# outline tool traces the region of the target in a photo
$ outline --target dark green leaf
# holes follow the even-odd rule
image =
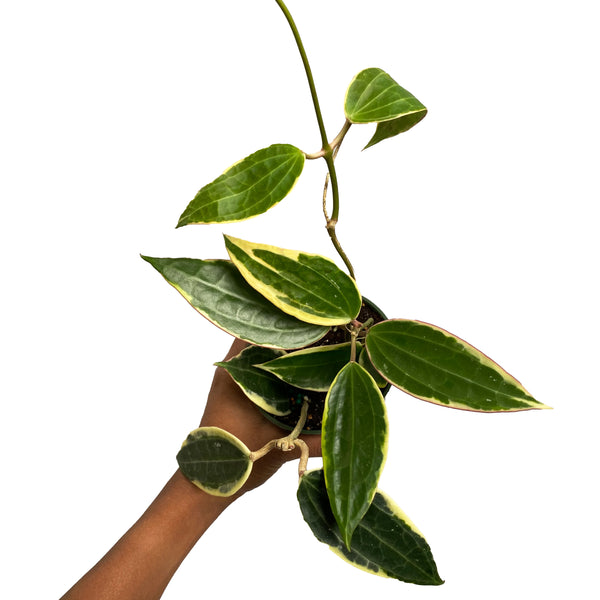
[[[316,391],[328,391],[338,372],[350,361],[351,351],[351,343],[312,347],[285,354],[257,366],[274,375],[289,384],[305,389]]]
[[[248,346],[239,354],[226,362],[215,363],[226,369],[250,400],[267,412],[276,415],[285,415],[291,413],[290,400],[299,391],[294,388],[292,393],[290,387],[278,378],[254,365],[271,360],[282,355],[282,351],[254,346]]]
[[[346,546],[329,504],[323,471],[319,470],[305,473],[300,482],[297,494],[303,517],[319,541],[329,545],[334,552],[354,566],[378,575],[397,579],[405,582],[423,585],[439,585],[443,583],[439,575],[429,546],[423,536],[402,510],[382,492],[378,490],[367,512],[357,526],[352,539],[350,551]]]
[[[305,158],[304,153],[294,146],[283,144],[277,144],[258,151],[232,166],[222,175],[199,191],[180,217],[177,227],[190,224],[236,222],[261,214],[283,199],[291,190],[303,169]]]
[[[383,377],[379,371],[377,371],[371,362],[367,351],[361,351],[359,355],[358,362],[373,378],[380,389],[382,389],[389,385],[388,381]]]
[[[519,382],[477,349],[455,336],[440,328],[421,322],[398,319],[381,322],[370,329],[366,339],[366,346],[372,363],[390,383],[408,393],[422,399],[441,405],[468,410],[489,412],[516,411],[548,407],[536,401]]]
[[[388,427],[384,399],[374,380],[363,367],[353,362],[346,365],[336,377],[326,398],[322,429],[322,450],[324,470],[331,506],[345,542],[349,548],[354,529],[367,510],[372,500],[385,459],[387,448]]]
[[[357,317],[361,307],[361,297],[354,280],[338,268],[334,262],[321,256],[249,242],[225,235],[226,246],[232,260],[248,283],[272,303],[285,312],[303,321],[314,324],[331,326],[345,324]]]
[[[252,463],[250,459],[250,450],[238,439],[226,431],[216,427],[200,427],[189,434],[177,456],[177,460],[182,473],[198,487],[213,495],[222,496],[230,496],[239,490],[247,479],[252,468]]]
[[[220,260],[204,260],[185,258],[153,258],[143,256],[144,260],[148,262],[199,312],[217,326],[237,337],[254,344],[278,348],[297,348],[306,346],[320,339],[328,331],[327,327],[308,324],[285,313],[277,308],[249,285],[230,261]]]

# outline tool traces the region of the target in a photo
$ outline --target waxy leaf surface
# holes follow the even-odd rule
[[[373,365],[371,362],[367,351],[361,351],[358,358],[358,362],[373,378],[379,388],[381,389],[389,387],[389,383]]]
[[[185,258],[153,258],[144,256],[143,258],[158,270],[168,283],[180,292],[190,305],[213,323],[234,336],[257,345],[279,348],[297,348],[306,346],[320,339],[328,331],[327,327],[309,324],[293,317],[277,308],[249,285],[230,261],[222,260],[204,260]]]
[[[367,144],[364,149],[371,147],[384,140],[405,132],[421,121],[426,115],[427,111],[425,109],[421,111],[409,114],[390,121],[378,122],[375,133]]]
[[[330,386],[341,369],[350,361],[351,343],[344,343],[335,345],[311,347],[286,354],[257,366],[265,370],[289,384],[305,389],[324,392],[329,390]]]
[[[443,329],[421,322],[399,319],[381,322],[371,328],[366,338],[366,347],[373,365],[393,385],[414,396],[440,405],[467,410],[488,412],[517,411],[548,407],[536,401],[519,382],[477,349]]]
[[[366,147],[370,147],[383,140],[404,132],[411,128],[426,116],[427,110],[423,104],[409,92],[397,84],[387,73],[377,68],[370,68],[360,72],[353,80],[346,94],[345,111],[347,119],[353,123],[378,123],[376,131]]]
[[[249,399],[264,410],[275,415],[285,415],[291,413],[290,404],[291,393],[290,387],[277,377],[255,366],[256,364],[271,360],[283,354],[282,350],[277,350],[255,346],[248,346],[239,354],[228,361],[216,363],[216,365],[225,368]]]
[[[252,243],[225,235],[226,247],[231,259],[247,282],[272,303],[283,311],[303,321],[313,324],[331,326],[345,324],[357,317],[361,307],[361,297],[354,281],[347,275],[332,261],[322,256],[260,244]]]
[[[303,169],[305,158],[304,153],[294,146],[283,144],[276,144],[258,151],[232,166],[222,175],[201,189],[187,207],[180,217],[177,227],[191,224],[236,222],[261,214],[283,199],[291,190]]]
[[[376,489],[387,451],[388,424],[383,396],[372,377],[358,364],[354,362],[347,364],[336,377],[328,393],[325,404],[322,429],[322,454],[326,482],[332,510],[348,548],[355,528],[368,509]]]
[[[228,432],[216,427],[201,427],[191,432],[186,439],[177,455],[177,461],[183,474],[198,487],[213,495],[222,496],[230,496],[239,490],[247,479],[252,468],[252,462],[250,458],[250,450],[238,439]]]
[[[357,526],[349,550],[346,545],[329,505],[324,475],[322,470],[308,472],[301,478],[297,495],[303,516],[305,520],[318,540],[330,546],[333,551],[353,566],[380,576],[394,578],[405,582],[423,585],[439,585],[444,582],[440,577],[429,546],[423,536],[401,509],[383,492],[377,491],[369,508]]]

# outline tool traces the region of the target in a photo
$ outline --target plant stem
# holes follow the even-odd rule
[[[298,438],[295,442],[297,446],[301,448],[301,456],[299,461],[298,470],[298,475],[300,479],[304,474],[306,472],[309,455],[309,451],[308,446],[304,441]]]
[[[349,130],[351,125],[350,121],[346,120],[343,127],[335,138],[331,141],[329,145],[334,157],[335,158],[342,142],[345,136]],[[326,152],[322,148],[319,152],[313,153],[305,153],[305,158],[308,160],[314,160],[320,158],[324,158]]]
[[[301,450],[301,459],[299,469],[299,476],[301,476],[306,468],[308,457],[308,446],[302,440],[298,439],[306,423],[308,411],[309,403],[305,396],[301,410],[299,419],[293,431],[288,435],[284,437],[270,441],[258,450],[250,453],[250,459],[253,463],[263,457],[275,448],[285,452],[293,450],[297,445]]]
[[[287,445],[292,445],[289,449],[293,449],[293,443],[300,435],[306,423],[309,404],[308,399],[305,395],[303,402],[299,419],[293,431],[287,436],[278,440],[277,443],[277,447],[283,450],[288,450]]]
[[[356,349],[357,333],[354,329],[351,333],[351,351],[350,362],[356,362]]]
[[[331,183],[332,197],[332,215],[327,221],[326,227],[332,243],[348,269],[350,276],[354,279],[354,270],[337,237],[335,229],[339,214],[339,189],[334,161],[334,153],[328,140],[312,72],[309,61],[298,30],[292,16],[283,0],[275,0],[282,11],[289,25],[292,32],[303,63],[318,124],[322,145],[322,156],[326,162]],[[350,125],[347,121],[342,131],[341,137],[337,143],[338,148]]]
[[[292,16],[283,0],[275,0],[285,16],[294,36],[298,49],[300,53],[309,86],[312,99],[321,137],[322,144],[324,152],[330,149],[318,98],[316,89],[309,62],[298,30]]]

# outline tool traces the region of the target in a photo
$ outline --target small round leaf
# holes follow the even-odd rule
[[[199,488],[210,494],[218,496],[230,496],[237,492],[246,481],[252,468],[252,462],[250,458],[250,450],[236,437],[224,430],[216,427],[200,427],[189,434],[177,456],[177,460],[182,473]]]

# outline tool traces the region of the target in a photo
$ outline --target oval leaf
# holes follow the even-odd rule
[[[252,468],[252,462],[250,458],[250,450],[238,439],[226,431],[216,427],[200,427],[189,434],[177,456],[177,460],[182,473],[199,488],[213,495],[222,496],[230,496],[237,492],[246,481]]]
[[[388,424],[383,396],[373,379],[364,368],[354,362],[346,365],[336,377],[326,398],[322,429],[322,451],[325,479],[333,513],[348,549],[355,528],[367,510],[372,500],[385,459],[387,448]]]
[[[294,399],[298,390],[289,386],[273,375],[255,366],[256,364],[271,360],[284,354],[280,351],[256,346],[248,346],[239,354],[228,361],[215,364],[226,369],[231,376],[250,400],[267,412],[279,416],[286,415],[291,412],[290,401]]]
[[[233,262],[250,285],[281,310],[303,321],[314,324],[331,326],[345,324],[356,318],[361,308],[361,297],[354,280],[338,268],[333,261],[321,256],[262,244],[252,243],[225,235],[226,248]]]
[[[182,214],[177,225],[179,227],[190,224],[209,223],[221,223],[241,221],[265,212],[281,200],[290,192],[303,169],[305,158],[304,152],[293,146],[285,144],[276,144],[258,151],[232,166],[218,178],[201,189]]]
[[[308,390],[325,392],[329,390],[330,386],[341,369],[350,361],[351,353],[351,343],[343,343],[334,345],[313,347],[286,354],[264,363],[256,366],[267,371],[287,383]]]
[[[154,258],[142,256],[148,262],[199,312],[213,323],[234,336],[254,344],[277,348],[300,348],[319,340],[328,331],[328,327],[312,325],[294,318],[280,310],[249,286],[232,263],[224,260],[204,260],[185,258]]]
[[[401,509],[381,491],[377,491],[369,508],[357,526],[353,536],[350,550],[346,546],[329,505],[323,470],[306,472],[300,481],[297,495],[303,517],[318,540],[330,546],[333,551],[353,566],[380,576],[394,578],[405,582],[423,585],[439,585],[444,582],[440,577],[430,548],[423,536]]]
[[[548,407],[536,401],[519,382],[481,352],[459,338],[440,328],[422,322],[398,319],[381,322],[370,329],[366,338],[366,347],[373,365],[393,385],[414,396],[440,405],[467,410],[488,412],[517,411]]]

